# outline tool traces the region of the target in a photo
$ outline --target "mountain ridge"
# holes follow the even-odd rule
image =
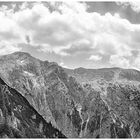
[[[0,74],[9,85],[19,91],[22,96],[25,97],[28,102],[30,102],[31,106],[36,109],[39,114],[44,118],[46,122],[51,122],[53,126],[62,132],[66,137],[71,138],[129,138],[131,137],[136,138],[140,137],[140,124],[139,126],[140,118],[139,120],[140,104],[139,100],[140,94],[140,72],[133,70],[127,70],[119,68],[114,68],[110,69],[106,68],[102,69],[87,69],[81,68],[74,70],[69,71],[68,69],[63,68],[56,63],[47,61],[42,61],[31,56],[26,53],[21,52],[17,52],[10,55],[5,56],[0,58]]]
[[[66,131],[70,131],[71,128],[66,128],[62,126],[66,124],[64,123],[69,123],[69,120],[61,118],[61,120],[58,120],[60,116],[68,118],[65,114],[65,112],[61,113],[64,109],[61,109],[61,108],[66,106],[68,112],[68,107],[73,105],[67,103],[66,100],[69,100],[75,104],[74,101],[79,102],[81,97],[78,92],[76,88],[77,84],[76,83],[71,85],[70,82],[74,82],[72,78],[70,80],[67,75],[68,74],[65,74],[62,68],[55,63],[53,62],[44,62],[37,59],[33,59],[28,55],[23,53],[13,53],[15,54],[3,56],[7,58],[5,60],[5,58],[0,60],[0,66],[1,64],[0,71],[1,75],[3,75],[4,79],[6,79],[11,86],[16,88],[32,105],[45,119],[47,122],[51,121],[53,125],[54,126],[61,130],[65,131],[65,133],[69,133]],[[73,94],[72,90],[76,91],[79,94]],[[72,124],[68,127],[73,127],[74,124]],[[59,99],[61,101],[56,101]],[[59,110],[60,107],[61,110]],[[55,123],[57,122],[58,124]],[[71,132],[74,133],[76,132]]]

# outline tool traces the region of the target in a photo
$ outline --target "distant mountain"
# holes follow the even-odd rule
[[[88,69],[80,68],[73,70],[62,68],[58,64],[54,62],[42,61],[33,57],[29,54],[24,52],[17,52],[12,54],[11,54],[0,57],[0,77],[11,87],[15,88],[22,96],[26,98],[30,104],[42,117],[48,123],[50,122],[53,126],[53,127],[58,129],[64,135],[69,138],[140,138],[140,72],[136,70],[130,69],[113,68],[95,69]]]
[[[95,69],[91,69],[79,68],[72,70],[74,69],[68,69],[64,68],[66,73],[71,76],[75,77],[80,83],[85,82],[91,82],[97,80],[103,79],[107,81],[109,81],[124,80],[140,82],[140,71],[132,69],[124,69],[115,67],[113,68],[109,68]]]
[[[14,89],[10,87],[0,78],[0,137],[3,138],[66,138],[60,131],[52,126],[51,123],[47,123],[40,114],[37,113],[37,112],[29,103],[23,96]]]

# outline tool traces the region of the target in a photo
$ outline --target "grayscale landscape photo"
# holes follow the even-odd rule
[[[0,1],[0,138],[140,138],[140,1],[131,1],[127,2],[115,1],[110,2],[104,1],[58,1],[28,2],[24,1],[20,2],[16,1],[5,2]]]

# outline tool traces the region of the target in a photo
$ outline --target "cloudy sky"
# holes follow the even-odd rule
[[[63,67],[74,68],[80,67],[91,68],[113,67],[132,68],[140,69],[140,2],[83,2],[56,2],[51,2],[0,2],[0,55],[5,55],[17,51],[21,51],[28,52],[32,55],[42,60],[54,61]]]

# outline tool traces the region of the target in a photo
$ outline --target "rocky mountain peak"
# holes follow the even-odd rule
[[[31,55],[29,53],[23,52],[14,52],[14,53],[2,56],[0,58],[2,60],[17,59],[30,58],[31,58]]]
[[[88,138],[128,138],[133,137],[137,138],[140,136],[139,113],[140,105],[139,101],[140,91],[140,72],[135,70],[116,68],[88,69],[83,68],[79,68],[75,70],[61,68],[57,63],[39,60],[25,53],[16,52],[16,53],[10,55],[4,56],[0,58],[0,74],[3,78],[6,83],[15,89],[22,96],[30,103],[31,107],[35,109],[42,117],[47,123],[51,123],[53,127],[63,133],[66,137],[73,138],[77,138],[81,137]],[[0,111],[0,116],[3,116],[3,111]],[[32,119],[37,118],[33,114]],[[42,124],[40,124],[40,129],[42,128]],[[45,135],[41,135],[42,138]]]

